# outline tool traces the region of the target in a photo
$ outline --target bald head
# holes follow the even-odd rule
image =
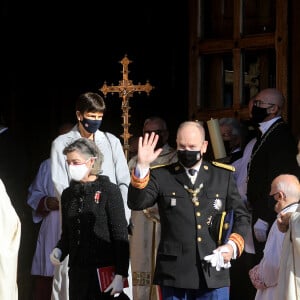
[[[177,144],[177,149],[180,150],[200,150],[202,154],[206,152],[207,145],[207,141],[205,141],[205,131],[203,127],[199,122],[193,121],[187,121],[182,123],[179,127],[177,131],[177,136],[176,140]]]
[[[272,180],[270,195],[274,197],[274,198],[277,202],[275,206],[275,210],[277,213],[279,212],[287,206],[291,204],[299,201],[300,197],[300,186],[298,178],[296,176],[289,174],[285,174],[277,176],[273,181]]]
[[[284,97],[282,93],[278,90],[274,88],[268,88],[261,91],[257,94],[255,98],[261,100],[265,101],[263,102],[271,103],[277,105],[279,109],[282,109],[284,105]]]

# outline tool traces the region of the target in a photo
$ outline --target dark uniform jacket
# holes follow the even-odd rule
[[[274,200],[269,195],[272,181],[276,176],[283,174],[293,174],[299,177],[299,167],[296,160],[297,148],[296,142],[290,130],[281,117],[271,125],[271,126],[254,147],[248,168],[248,173],[247,198],[252,208],[252,221],[254,225],[258,218],[259,218],[269,223],[269,229],[276,217],[276,214],[274,210]],[[256,252],[261,254],[265,243],[258,243],[254,236]]]
[[[110,182],[108,176],[100,176],[96,181],[84,183],[76,182],[71,182],[71,186],[63,191],[61,199],[62,211],[62,234],[57,246],[62,252],[61,261],[69,253],[69,267],[80,267],[84,268],[97,267],[114,265],[116,273],[121,275],[127,278],[129,263],[129,247],[127,225],[125,214],[124,206],[120,190],[116,184]]]
[[[217,271],[203,260],[205,256],[211,254],[218,246],[209,231],[209,225],[214,217],[223,210],[234,210],[234,221],[233,231],[244,236],[249,225],[249,215],[236,187],[232,171],[217,167],[203,160],[196,181],[193,186],[183,167],[178,163],[153,169],[150,173],[150,180],[145,188],[139,190],[130,183],[128,197],[128,207],[134,210],[141,210],[152,206],[157,202],[159,210],[161,226],[161,238],[158,249],[154,279],[154,284],[189,289],[229,287],[229,273],[228,269]],[[199,189],[197,200],[194,205],[190,192],[186,189]]]

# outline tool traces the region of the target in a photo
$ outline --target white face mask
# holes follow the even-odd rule
[[[84,164],[74,165],[69,165],[69,172],[72,180],[79,181],[83,179],[87,173],[88,173],[89,169],[86,165],[85,162]]]

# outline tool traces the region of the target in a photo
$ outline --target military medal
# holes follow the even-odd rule
[[[96,191],[94,196],[94,200],[96,204],[98,204],[100,200],[101,194],[101,192],[100,191]]]
[[[203,183],[201,183],[198,188],[194,190],[189,188],[187,187],[189,186],[184,185],[184,187],[190,194],[192,198],[193,199],[191,199],[194,204],[194,205],[198,206],[199,204],[198,197],[197,197],[200,191],[203,187]]]
[[[197,196],[200,190],[198,187],[197,189],[193,190],[190,192],[192,196],[192,202],[195,204],[199,204],[198,198]]]
[[[171,198],[171,205],[172,207],[176,206],[176,198]]]
[[[222,201],[218,198],[219,196],[220,195],[216,194],[216,199],[215,199],[213,204],[214,208],[218,211],[220,211],[222,207]]]

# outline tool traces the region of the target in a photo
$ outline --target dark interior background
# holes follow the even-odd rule
[[[129,66],[129,78],[136,84],[148,80],[155,88],[148,97],[143,93],[130,99],[130,133],[139,136],[144,119],[151,115],[159,115],[165,118],[169,126],[171,144],[174,144],[177,125],[188,117],[188,74],[189,32],[188,1],[135,0],[125,1],[71,1],[3,0],[0,4],[0,37],[1,41],[0,64],[1,83],[0,87],[0,125],[4,123],[8,126],[8,137],[4,139],[0,138],[0,178],[4,181],[22,223],[22,236],[19,260],[18,278],[20,299],[30,299],[31,282],[30,277],[31,262],[39,226],[32,223],[31,211],[26,202],[27,190],[35,175],[41,162],[49,156],[51,142],[57,134],[58,126],[64,122],[75,122],[74,104],[80,93],[90,91],[97,92],[106,80],[108,84],[117,84],[122,77],[120,61],[126,53],[132,62]],[[299,27],[300,5],[298,0],[289,0],[289,104],[290,122],[295,133],[299,133],[299,56]],[[107,110],[102,127],[118,136],[122,133],[121,100],[117,95],[106,97]]]
[[[127,54],[132,62],[129,66],[129,77],[136,85],[138,82],[145,83],[148,79],[155,88],[147,97],[145,93],[135,95],[130,101],[131,133],[137,134],[145,117],[156,114],[166,118],[171,130],[176,128],[177,124],[187,116],[187,66],[188,60],[187,5],[176,0],[170,5],[160,1],[86,1],[78,3],[61,1],[37,2],[6,1],[2,13],[2,51],[1,69],[2,75],[1,104],[1,115],[12,130],[21,135],[32,152],[31,157],[36,165],[40,159],[48,157],[50,141],[56,136],[58,125],[66,121],[75,122],[74,102],[80,93],[88,91],[97,92],[104,82],[116,85],[121,78],[122,65],[118,62]],[[110,131],[118,135],[122,134],[121,99],[116,95],[109,95],[106,100],[107,108],[102,129]]]
[[[139,136],[144,119],[151,115],[158,115],[166,119],[170,130],[170,143],[174,144],[177,125],[187,118],[188,90],[188,2],[176,0],[168,3],[156,0],[138,1],[39,1],[3,0],[1,4],[0,32],[1,44],[1,56],[0,123],[8,126],[9,138],[0,145],[0,168],[8,172],[3,179],[22,223],[22,236],[19,260],[18,278],[20,299],[30,299],[31,282],[30,275],[31,262],[39,226],[32,223],[31,211],[26,202],[27,190],[35,176],[41,161],[49,157],[51,142],[57,134],[58,126],[64,122],[75,122],[75,101],[80,93],[89,91],[98,92],[105,80],[109,84],[117,84],[122,77],[122,66],[119,62],[126,53],[132,62],[129,66],[129,78],[135,84],[139,83],[143,84],[148,80],[155,88],[148,97],[145,93],[135,95],[130,101],[130,133]],[[106,99],[107,109],[101,129],[111,132],[118,136],[122,133],[121,100],[117,95],[108,95]]]

